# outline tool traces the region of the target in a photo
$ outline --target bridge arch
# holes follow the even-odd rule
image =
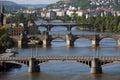
[[[87,38],[83,37],[79,37],[81,38],[76,38],[74,41],[74,45],[78,47],[87,47],[85,46],[90,47],[91,45],[91,40]]]
[[[107,62],[102,62],[101,65],[103,66],[107,66],[120,63],[119,61],[107,61],[109,62],[105,61]]]
[[[51,38],[51,43],[53,40],[60,39],[66,41],[66,39],[62,37],[58,36],[57,36],[53,38]]]
[[[69,73],[70,72],[74,73],[79,72],[77,73],[82,72],[83,72],[87,73],[85,72],[89,73],[90,72],[90,68],[86,65],[81,63],[76,62],[64,61],[51,61],[47,62],[39,64],[41,70],[44,70],[54,72],[52,71],[60,73],[62,72],[66,73],[65,72]],[[57,65],[57,66],[56,67],[56,65]],[[48,68],[48,66],[49,66],[49,67]]]
[[[6,61],[4,62],[11,63],[20,65],[27,66],[28,68],[29,65],[29,61]]]
[[[30,36],[26,36],[28,37],[27,40],[27,44],[41,44],[42,46],[42,41],[40,37],[42,36],[38,35],[28,35]]]
[[[57,62],[64,62],[75,63],[80,64],[89,68],[91,67],[91,61],[75,61],[77,60],[73,61],[61,60],[56,60],[58,61],[54,60],[42,60],[37,62],[38,64],[38,65],[50,63]]]
[[[51,39],[51,45],[54,46],[66,46],[66,40],[60,37],[56,37],[56,38]]]
[[[116,38],[112,37],[109,37],[108,36],[101,38],[99,41],[99,43],[101,47],[109,47],[107,46],[111,47],[116,46],[117,48],[118,44],[118,40]]]
[[[118,62],[112,61],[114,62],[107,63],[103,65],[102,66],[103,71],[107,71],[111,72],[111,69],[112,71],[113,69],[112,73],[113,71],[118,72],[120,73],[119,69],[120,67],[120,62]]]
[[[50,31],[67,31],[68,29],[68,27],[66,26],[54,25],[56,26],[52,26],[50,29]]]
[[[29,36],[28,39],[35,40],[39,40],[39,37],[33,36]]]
[[[42,32],[47,31],[47,26],[38,26],[38,29]]]

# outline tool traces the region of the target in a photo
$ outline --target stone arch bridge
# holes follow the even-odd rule
[[[86,39],[90,40],[91,44],[92,47],[96,47],[99,46],[100,41],[105,38],[111,38],[115,40],[116,40],[118,48],[119,46],[120,48],[120,35],[118,34],[46,34],[48,33],[41,35],[28,35],[28,37],[33,36],[37,36],[35,37],[39,38],[39,40],[43,42],[43,46],[50,46],[52,41],[55,39],[59,38],[64,40],[66,42],[66,46],[74,46],[74,42],[78,39],[82,38],[86,38]]]
[[[40,24],[36,24],[36,27],[42,27],[46,28],[47,32],[52,31],[50,30],[54,27],[62,26],[68,29],[67,30],[67,31],[71,31],[73,27],[77,27],[75,26],[82,28],[83,30],[87,30],[92,31],[93,29],[92,25],[88,23],[84,24],[80,24],[72,23],[42,23]]]
[[[47,33],[43,34],[29,35],[25,36],[28,38],[32,37],[36,37],[38,40],[39,41],[40,41],[44,44],[41,44],[45,47],[46,45],[46,47],[51,45],[52,40],[56,39],[57,38],[63,39],[66,43],[66,46],[74,46],[74,42],[78,39],[82,38],[86,38],[86,39],[90,40],[91,44],[92,47],[96,47],[99,46],[100,41],[105,38],[111,38],[115,40],[116,40],[118,48],[119,46],[120,48],[120,35],[118,34],[70,34],[72,33],[68,34],[50,34]],[[27,42],[25,38],[24,40],[24,36],[20,35],[21,36],[14,36],[10,37],[16,40],[17,42],[18,40],[18,47],[20,47],[21,49],[22,45],[27,45],[26,42]]]
[[[27,65],[28,67],[28,72],[40,72],[40,68],[39,64],[53,61],[60,61],[64,62],[65,61],[76,62],[84,64],[91,68],[91,73],[96,73],[94,74],[101,73],[102,73],[102,65],[113,63],[117,63],[120,62],[120,57],[114,56],[101,56],[97,57],[91,56],[32,56],[34,57],[28,56],[20,56],[16,57],[0,57],[0,61],[2,62],[17,63],[15,64]]]

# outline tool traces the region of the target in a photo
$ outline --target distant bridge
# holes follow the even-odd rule
[[[93,29],[92,25],[88,23],[89,24],[84,24],[70,23],[42,23],[34,25],[38,27],[42,27],[46,28],[47,31],[52,31],[50,30],[54,27],[56,27],[60,26],[58,27],[62,26],[67,28],[67,31],[72,31],[70,30],[74,27],[79,27],[83,29],[83,30],[87,30],[92,31]]]
[[[29,35],[24,35],[25,34],[21,33],[22,35],[17,35],[13,36],[15,35],[9,36],[14,39],[14,43],[15,41],[20,49],[23,45],[27,45],[27,40],[31,38],[29,37],[36,37],[36,39],[38,39],[42,44],[43,42],[42,46],[46,47],[51,45],[52,40],[56,39],[57,38],[63,39],[66,43],[66,46],[74,46],[74,42],[78,39],[81,38],[85,38],[89,40],[90,40],[90,41],[92,45],[90,46],[95,47],[99,46],[100,41],[105,38],[111,38],[115,40],[116,40],[118,48],[119,46],[120,48],[120,35],[118,34],[72,34],[71,29],[74,27],[79,26],[77,27],[83,26],[85,28],[89,29],[89,31],[93,29],[92,25],[90,24],[84,24],[68,23],[42,23],[34,25],[36,27],[44,27],[48,30],[44,32],[46,33],[44,33],[31,35],[27,34]],[[69,33],[65,34],[56,34],[58,33],[54,34],[51,34],[49,33],[53,27],[57,27],[58,26],[62,26],[66,27]],[[39,42],[35,40],[35,41],[32,42]]]
[[[96,73],[94,74],[101,73],[102,73],[102,67],[100,66],[107,64],[113,63],[117,63],[120,62],[120,56],[101,56],[97,57],[91,56],[31,56],[33,57],[29,56],[19,56],[17,57],[0,57],[0,61],[2,62],[17,63],[15,64],[27,65],[28,67],[28,72],[40,72],[40,68],[39,64],[53,61],[63,61],[63,62],[65,61],[76,62],[84,64],[91,68],[91,73]]]

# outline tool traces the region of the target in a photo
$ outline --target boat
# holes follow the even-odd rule
[[[12,53],[17,54],[18,53],[15,48],[11,48],[13,49],[6,49],[5,52],[8,53]]]
[[[13,57],[17,56],[13,53],[2,53],[1,55],[0,53],[0,57]]]

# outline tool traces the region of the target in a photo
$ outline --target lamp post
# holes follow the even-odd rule
[[[97,45],[96,50],[96,56],[98,59],[99,55],[99,47]]]
[[[31,57],[33,57],[33,50],[31,46]]]
[[[96,42],[94,44],[94,49],[95,47],[94,52],[95,53],[94,56],[96,59],[96,50],[97,52]],[[95,26],[94,28],[94,36],[95,42],[96,40],[95,30]]]
[[[38,49],[36,44],[36,56],[38,56]]]

